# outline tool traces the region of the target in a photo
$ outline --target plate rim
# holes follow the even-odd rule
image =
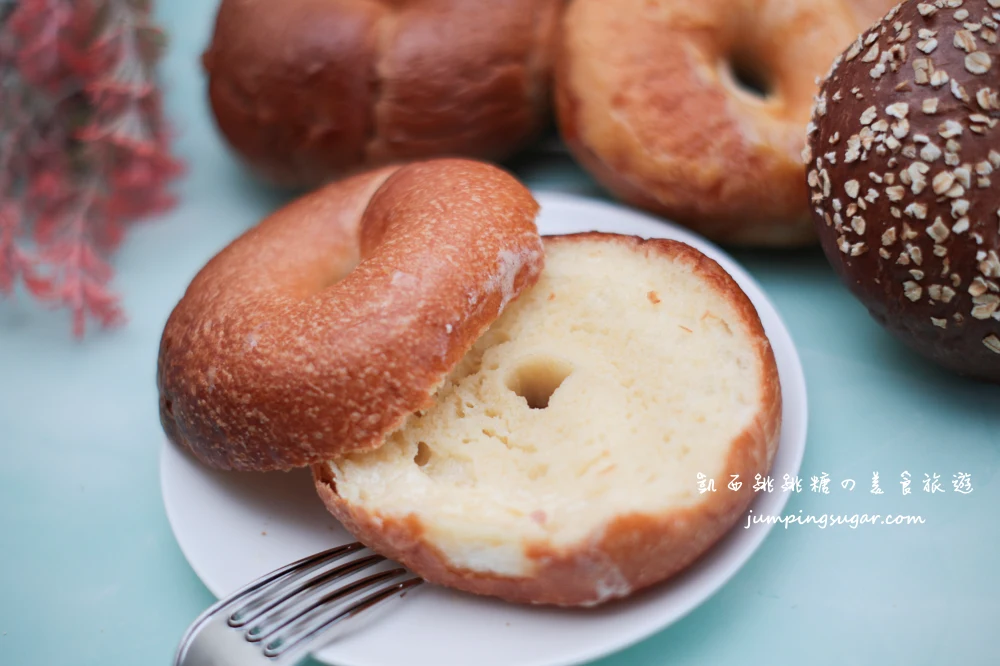
[[[782,440],[790,412],[795,415],[792,441],[798,444],[789,451],[788,468],[790,473],[799,474],[807,445],[809,413],[807,387],[804,370],[796,344],[779,310],[755,278],[734,258],[714,243],[675,223],[617,203],[585,196],[540,188],[531,191],[543,208],[547,205],[570,209],[598,210],[609,215],[629,218],[647,226],[654,225],[674,239],[692,246],[717,261],[746,292],[749,285],[755,295],[747,294],[762,320],[773,319],[774,330],[765,330],[773,348],[777,349],[773,335],[782,338],[782,351],[787,357],[785,364],[775,355],[782,382]],[[538,659],[528,662],[530,666],[570,666],[602,658],[627,648],[671,626],[717,594],[746,564],[760,548],[773,528],[773,523],[757,524],[743,547],[709,575],[709,582],[701,585],[707,592],[686,596],[667,613],[648,614],[649,620],[632,624],[629,629],[606,637],[598,649],[590,648],[568,652],[558,658]],[[158,460],[161,496],[173,537],[188,564],[205,587],[218,599],[228,593],[191,552],[191,545],[184,536],[168,472],[172,469],[171,456],[185,454],[164,436]],[[371,662],[356,661],[337,656],[335,661],[327,653],[335,647],[325,646],[312,655],[315,660],[334,666],[371,666]],[[768,514],[781,515],[792,493],[769,493],[757,500],[776,497],[768,508]],[[712,551],[736,528],[735,524],[707,553]],[[766,317],[760,313],[761,303],[767,307]],[[655,594],[655,588],[645,593]],[[659,234],[650,237],[669,237]]]

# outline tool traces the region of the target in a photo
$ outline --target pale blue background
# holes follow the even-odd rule
[[[924,363],[885,335],[837,282],[820,252],[736,253],[775,300],[801,350],[810,392],[810,432],[803,473],[855,478],[861,487],[850,494],[835,489],[829,497],[806,492],[791,499],[789,512],[854,512],[922,514],[926,526],[775,530],[739,575],[698,610],[652,639],[600,662],[604,666],[732,664],[999,664],[1000,508],[1000,388],[958,379]],[[154,371],[158,338],[171,308],[203,261],[281,201],[245,178],[216,137],[206,108],[197,56],[208,40],[214,2],[163,0],[159,12],[173,39],[165,67],[168,109],[180,135],[176,147],[191,169],[178,188],[184,204],[170,215],[135,229],[116,258],[117,281],[131,320],[127,328],[73,342],[66,313],[42,311],[24,299],[0,303],[0,662],[1,666],[166,665],[184,628],[212,599],[185,562],[170,533],[160,500],[157,461],[162,438],[157,416]],[[533,185],[594,193],[597,189],[566,160],[552,158],[518,168]],[[925,472],[941,473],[947,494],[899,496],[897,477],[906,468],[919,480]],[[959,470],[973,473],[974,492],[966,497],[951,493],[951,475]],[[887,494],[878,498],[865,492],[872,470],[880,470]]]

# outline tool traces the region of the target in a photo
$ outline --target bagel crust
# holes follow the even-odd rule
[[[209,78],[209,99],[220,131],[253,171],[265,179],[284,186],[307,187],[365,168],[401,161],[451,155],[491,160],[506,159],[536,137],[548,121],[553,36],[562,0],[222,0],[212,42],[202,59]]]
[[[718,242],[741,245],[791,246],[815,243],[800,158],[818,77],[826,72],[837,53],[867,25],[895,4],[890,0],[701,0],[688,2],[675,0],[571,0],[566,11],[556,57],[556,108],[561,134],[572,152],[594,177],[622,200],[675,220]],[[761,97],[738,82],[738,72],[757,80],[768,90]]]
[[[379,512],[359,501],[350,501],[338,489],[337,474],[346,474],[342,460],[312,466],[317,490],[330,512],[358,539],[385,556],[403,564],[430,582],[515,602],[586,607],[622,597],[674,575],[696,560],[738,522],[753,499],[752,482],[756,474],[767,475],[777,449],[781,422],[781,393],[774,356],[755,309],[742,291],[717,263],[685,244],[666,240],[649,240],[606,234],[592,233],[546,238],[547,270],[557,262],[555,252],[577,252],[569,262],[586,262],[587,254],[605,254],[598,261],[612,262],[613,255],[603,250],[609,246],[622,247],[640,256],[674,263],[720,300],[711,301],[718,307],[726,335],[740,335],[743,361],[756,382],[749,392],[756,397],[749,411],[736,422],[744,425],[724,447],[725,454],[715,462],[719,492],[694,494],[695,474],[679,476],[675,486],[661,491],[681,499],[676,506],[658,510],[653,502],[586,527],[581,539],[579,521],[605,509],[599,505],[612,497],[599,493],[584,496],[585,514],[572,513],[566,519],[573,536],[567,540],[554,537],[520,542],[513,530],[487,525],[495,513],[455,507],[471,490],[454,495],[445,510],[438,499],[426,507],[419,503],[425,490],[415,491],[413,506],[438,514],[431,518],[417,509],[407,510],[405,500],[392,512]],[[469,512],[461,520],[473,526],[467,552],[474,554],[462,564],[442,549],[433,524],[447,514],[453,522],[456,510]],[[544,441],[525,439],[514,429],[506,431],[500,458],[478,461],[477,469],[500,464],[522,447],[564,445],[575,448],[589,444],[559,427]],[[489,555],[476,521],[490,534],[507,542],[499,549],[508,554],[516,550],[517,570],[498,571],[498,560]],[[523,295],[516,308],[532,307],[530,300],[572,299],[544,276],[535,288]],[[576,385],[557,409],[576,409],[581,422],[593,416],[578,403],[589,386]],[[564,315],[544,315],[525,324],[530,329],[550,331]],[[650,296],[645,308],[670,307],[663,293]],[[640,466],[648,469],[661,464],[651,448]],[[745,482],[737,492],[724,487],[733,473]],[[463,394],[454,401],[465,410],[479,409]],[[508,498],[525,490],[514,485],[496,491]],[[545,521],[544,511],[533,511],[523,519]],[[487,415],[503,407],[491,401],[482,407]],[[384,481],[396,487],[408,477],[388,477]],[[623,299],[630,290],[641,289],[644,301],[646,286],[633,285],[621,293]],[[591,322],[573,320],[568,327],[589,327]],[[627,431],[624,411],[618,417],[622,434]],[[537,418],[538,412],[522,411],[524,419]],[[433,448],[437,443],[425,434],[419,436]],[[360,491],[366,494],[372,486],[363,484]],[[454,479],[452,469],[441,480]],[[590,469],[600,478],[606,471]],[[616,486],[610,491],[633,490]],[[686,441],[693,449],[701,443]],[[567,463],[561,457],[551,464]]]
[[[543,265],[543,251],[534,220],[539,207],[526,188],[505,172],[489,165],[465,160],[439,160],[396,168],[392,166],[330,185],[281,209],[229,245],[200,271],[167,321],[159,350],[158,381],[161,422],[169,438],[192,451],[204,464],[221,469],[266,471],[304,466],[344,454],[375,448],[414,411],[428,405],[436,388],[511,300],[536,281]]]
[[[996,0],[966,0],[959,7],[904,3],[860,36],[839,56],[819,92],[804,156],[815,224],[826,256],[843,283],[885,329],[914,351],[954,372],[1000,384],[1000,202],[1000,130],[995,128],[1000,111],[1000,48],[997,35],[1000,25]],[[879,60],[865,59],[868,53],[879,53]]]

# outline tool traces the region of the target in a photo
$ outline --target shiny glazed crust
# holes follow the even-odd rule
[[[744,483],[738,492],[726,489],[701,495],[702,501],[692,507],[661,513],[620,515],[579,549],[559,550],[547,543],[534,543],[526,553],[537,564],[534,575],[527,577],[507,577],[456,567],[423,536],[424,526],[415,514],[401,520],[374,514],[344,501],[338,494],[328,464],[317,464],[312,467],[317,491],[331,513],[357,538],[385,556],[402,563],[430,582],[516,602],[570,606],[593,605],[655,584],[681,571],[717,542],[742,516],[753,499],[752,483]],[[545,238],[546,244],[598,239],[628,244],[638,251],[658,252],[667,260],[690,262],[697,274],[731,301],[753,338],[763,370],[760,380],[761,408],[752,422],[732,443],[724,468],[726,474],[739,474],[741,479],[753,479],[756,474],[766,475],[777,451],[781,420],[781,397],[779,380],[772,350],[752,303],[726,272],[713,261],[687,245],[667,240],[643,240],[632,237],[592,233]]]
[[[311,186],[362,168],[421,158],[452,155],[494,160],[505,159],[537,136],[548,120],[552,41],[562,0],[224,0],[218,12],[213,41],[202,59],[209,78],[209,96],[219,129],[254,171],[270,181],[289,186]]]
[[[514,297],[536,281],[543,265],[543,249],[533,220],[539,207],[525,188],[507,173],[486,164],[462,160],[438,160],[399,168],[389,167],[332,184],[281,209],[229,245],[202,269],[168,319],[159,348],[158,379],[161,422],[169,438],[191,450],[202,462],[215,468],[260,471],[299,467],[350,452],[374,448],[412,412],[428,404],[437,386]]]
[[[1000,173],[1000,55],[996,1],[966,0],[959,7],[939,7],[932,3],[905,3],[861,36],[843,52],[820,89],[805,157],[814,219],[825,253],[841,279],[878,322],[907,346],[949,370],[1000,384]]]
[[[561,134],[576,157],[603,184],[623,200],[675,220],[715,240],[726,243],[765,246],[792,246],[814,242],[800,156],[818,77],[827,71],[835,55],[855,38],[858,32],[895,4],[889,0],[866,0],[852,3],[839,0],[701,0],[693,3],[670,0],[572,0],[565,13],[556,58],[556,108]],[[736,81],[735,70],[750,72],[767,84],[770,94],[764,99],[745,90]]]

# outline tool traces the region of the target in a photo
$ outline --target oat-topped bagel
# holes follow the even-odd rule
[[[213,38],[203,60],[209,79],[209,98],[219,128],[230,144],[259,175],[286,186],[311,186],[359,169],[400,161],[452,155],[495,160],[510,156],[539,134],[549,119],[551,44],[563,0],[222,0]]]
[[[511,176],[489,165],[463,160],[440,160],[371,172],[324,188],[283,208],[233,242],[201,270],[169,318],[161,342],[158,367],[161,421],[168,436],[214,468],[246,470],[286,469],[376,447],[415,410],[427,406],[435,389],[510,301],[539,277],[544,255],[534,221],[538,207],[528,191]]]
[[[921,354],[954,371],[1000,383],[1000,181],[996,172],[1000,169],[1000,0],[940,0],[929,2],[905,2],[856,39],[836,61],[819,94],[805,154],[814,218],[825,252],[839,275],[880,324]]]
[[[815,242],[803,185],[800,156],[818,78],[827,71],[833,59],[861,30],[895,4],[889,0],[571,0],[566,11],[556,61],[556,105],[561,134],[576,157],[603,184],[623,200],[679,221],[718,242],[779,247]]]

